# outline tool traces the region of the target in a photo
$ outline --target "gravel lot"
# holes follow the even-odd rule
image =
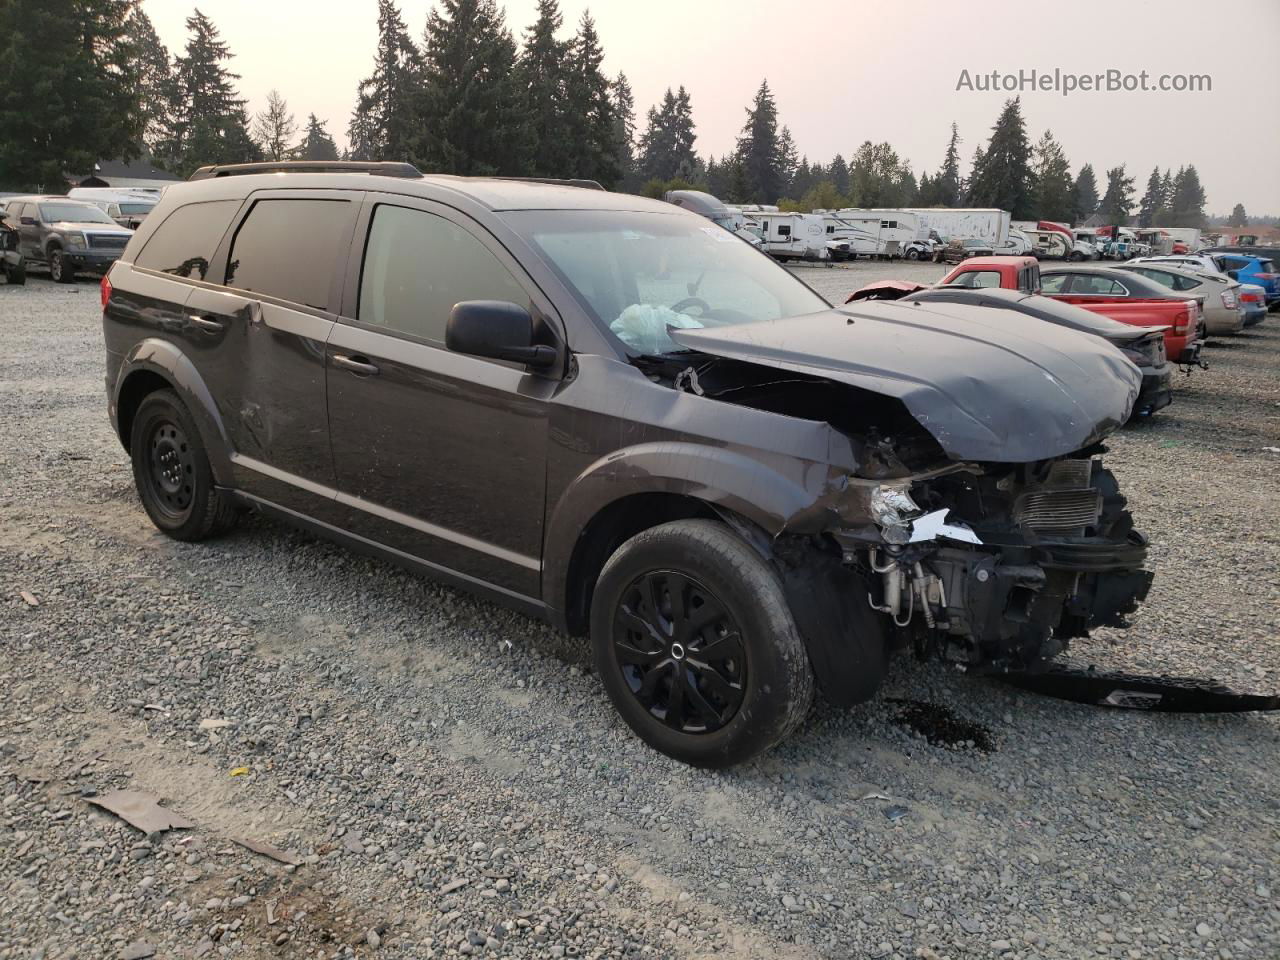
[[[1280,957],[1280,725],[1275,717],[1142,715],[1066,704],[900,659],[879,699],[847,712],[820,706],[799,734],[761,761],[720,775],[687,769],[641,747],[609,707],[583,647],[537,623],[258,518],[211,545],[181,545],[156,534],[136,501],[127,460],[106,423],[96,284],[62,288],[36,277],[24,288],[0,286],[0,321],[8,343],[0,369],[0,958],[179,957],[743,957],[1270,958]],[[1179,381],[1174,406],[1114,439],[1110,459],[1152,544],[1156,584],[1133,629],[1077,645],[1078,661],[1221,677],[1245,689],[1274,692],[1280,682],[1280,457],[1280,374],[1280,317],[1207,351],[1213,369]],[[148,837],[82,799],[118,788],[151,792],[197,826]],[[933,264],[797,270],[833,299],[877,276],[938,277]],[[932,745],[910,728],[902,698],[946,707],[972,745]],[[235,845],[233,837],[268,842],[303,861],[290,867]]]

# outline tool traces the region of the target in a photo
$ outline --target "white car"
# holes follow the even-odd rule
[[[1154,262],[1149,258],[1122,263],[1117,268],[1138,274],[1169,288],[1179,295],[1197,298],[1201,305],[1201,313],[1209,334],[1231,334],[1239,332],[1244,325],[1245,315],[1239,296],[1241,284],[1225,276],[1212,274],[1177,264]]]

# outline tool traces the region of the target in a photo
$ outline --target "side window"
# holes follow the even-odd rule
[[[477,299],[507,301],[529,306],[528,293],[505,267],[473,234],[443,217],[422,211],[381,204],[376,210],[369,233],[361,278],[358,317],[362,322],[443,344],[448,317],[455,303]]]
[[[1189,277],[1177,276],[1174,279],[1174,289],[1178,291],[1183,291],[1195,289],[1201,286],[1201,282]]]
[[[778,228],[778,233],[780,237],[789,237],[791,234],[791,230],[790,226],[786,225],[780,225]]]
[[[1041,290],[1046,295],[1063,293],[1066,287],[1066,282],[1069,275],[1058,273],[1057,274],[1041,275]]]
[[[134,261],[136,266],[168,273],[177,276],[204,280],[208,271],[209,262],[240,204],[239,199],[188,204],[172,211],[149,239]]]
[[[329,292],[349,223],[354,214],[354,205],[348,200],[286,199],[258,199],[236,233],[227,264],[226,285],[243,291],[258,293],[323,310],[329,310]]]
[[[998,288],[1000,284],[1000,274],[995,271],[970,271],[960,275],[956,280],[956,284],[967,288]]]

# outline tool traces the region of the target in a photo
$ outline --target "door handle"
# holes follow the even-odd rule
[[[336,365],[348,370],[357,375],[366,376],[376,375],[380,372],[378,367],[362,356],[350,356],[339,354],[332,354],[332,360]]]
[[[220,321],[197,315],[190,315],[189,320],[199,328],[208,332],[221,332],[224,328],[224,324]]]

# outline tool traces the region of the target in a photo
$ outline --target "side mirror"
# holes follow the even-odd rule
[[[533,319],[525,308],[510,302],[484,300],[462,301],[454,305],[447,323],[445,341],[447,348],[454,352],[524,364],[536,368],[552,367],[557,358],[557,351],[550,346],[534,343]]]

